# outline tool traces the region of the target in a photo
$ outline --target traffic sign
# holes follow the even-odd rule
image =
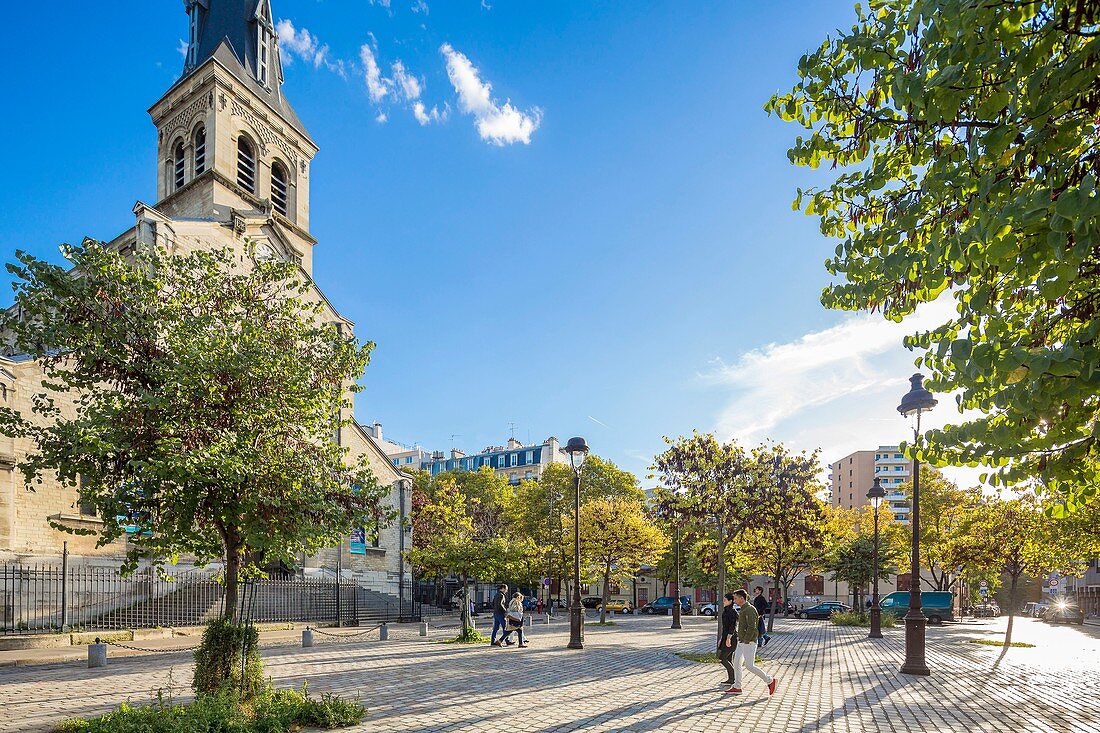
[[[551,585],[551,580],[549,577],[546,577],[542,578],[542,585],[545,587],[550,587]]]
[[[988,591],[989,592],[987,587],[980,587],[979,590],[980,595],[984,597],[984,596],[988,595]]]
[[[979,587],[983,589],[984,589],[988,588],[989,584],[988,580],[987,580],[982,579],[979,583]]]
[[[1059,580],[1056,578],[1051,578],[1047,581],[1047,585],[1051,588],[1056,588],[1059,584]]]

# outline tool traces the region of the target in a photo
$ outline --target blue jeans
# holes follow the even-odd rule
[[[768,636],[766,628],[766,624],[763,616],[761,616],[758,621],[758,630],[759,636],[763,638],[767,638]]]
[[[497,639],[498,630],[504,639],[504,633],[506,630],[505,617],[503,614],[493,613],[493,627],[491,635],[491,641],[495,642]]]

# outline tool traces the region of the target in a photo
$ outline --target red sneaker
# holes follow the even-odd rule
[[[732,686],[725,691],[728,694],[741,694],[743,689]]]
[[[774,678],[768,686],[769,695],[773,695],[775,692],[777,684],[777,678],[772,677]]]

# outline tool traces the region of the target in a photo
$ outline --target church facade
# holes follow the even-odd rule
[[[134,226],[109,243],[123,252],[138,246],[157,244],[176,254],[196,249],[232,247],[244,253],[247,241],[254,243],[256,255],[293,261],[312,279],[313,248],[318,244],[309,231],[309,168],[318,149],[283,94],[281,61],[269,0],[187,0],[188,48],[182,77],[148,110],[157,131],[157,203],[134,205]],[[96,549],[94,537],[74,536],[50,527],[50,522],[93,529],[100,520],[79,502],[76,488],[49,481],[30,492],[16,466],[33,446],[23,439],[0,436],[0,562],[24,562],[57,559],[67,541],[71,564],[115,564],[126,548],[120,543]],[[342,575],[379,592],[409,597],[412,579],[402,553],[411,543],[408,518],[412,486],[360,424],[354,422],[336,436],[353,460],[365,455],[379,483],[392,487],[388,502],[397,510],[398,520],[371,537],[355,531],[343,545],[300,560],[298,571],[306,574],[342,571]],[[29,413],[33,395],[41,391],[41,371],[34,361],[15,353],[0,357],[0,403]],[[314,294],[323,307],[325,320],[344,333],[352,333],[354,326],[315,287]]]

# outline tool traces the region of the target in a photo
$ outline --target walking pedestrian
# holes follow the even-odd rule
[[[543,614],[544,604],[543,599],[539,598],[536,603],[536,614],[540,616]]]
[[[497,592],[492,602],[493,622],[493,628],[491,634],[491,645],[496,646],[502,646],[505,642],[506,620],[508,602],[507,597],[508,588],[507,584],[501,584],[497,586]],[[498,630],[501,634],[501,640],[497,639]],[[510,644],[512,643],[509,639],[506,643]]]
[[[738,616],[736,607],[733,603],[734,593],[726,593],[722,600],[723,608],[720,626],[722,630],[717,642],[717,658],[727,672],[727,679],[721,684],[726,685],[732,685],[736,683],[735,670],[732,662],[737,644],[737,638],[736,633]]]
[[[778,681],[756,666],[755,659],[757,648],[759,616],[754,606],[748,602],[747,592],[738,589],[734,594],[733,602],[738,608],[737,635],[737,644],[734,657],[734,672],[735,682],[726,692],[732,694],[741,694],[742,666],[758,676],[767,684],[769,695],[773,695]]]
[[[764,588],[758,585],[755,589],[755,594],[752,600],[752,604],[759,617],[758,630],[761,648],[766,647],[770,640],[770,634],[768,634],[764,620],[768,613],[769,605],[763,594]]]
[[[523,595],[517,591],[508,605],[505,618],[506,625],[502,640],[507,646],[513,643],[510,638],[513,631],[518,632],[519,642],[519,648],[526,648],[528,643],[523,631],[523,618],[524,612],[523,599]]]

